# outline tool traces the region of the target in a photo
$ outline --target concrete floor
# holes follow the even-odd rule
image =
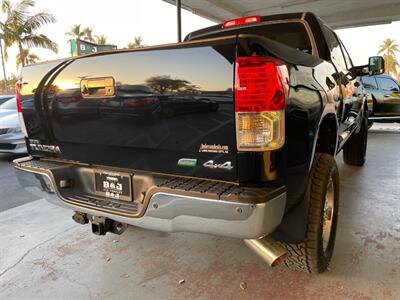
[[[400,134],[390,133],[370,133],[366,166],[361,168],[345,166],[342,161],[341,155],[337,158],[341,177],[341,200],[340,215],[335,252],[329,272],[315,276],[290,271],[281,266],[270,269],[239,240],[205,235],[185,233],[168,234],[131,228],[120,236],[109,234],[103,237],[94,236],[89,231],[89,227],[74,224],[71,219],[71,212],[51,205],[41,199],[0,213],[0,299],[36,298],[41,299],[214,299],[321,299],[400,299]],[[246,282],[247,288],[243,290],[239,286],[242,281]],[[181,279],[186,281],[179,285]]]

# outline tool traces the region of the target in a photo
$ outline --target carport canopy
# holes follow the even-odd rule
[[[399,0],[298,0],[214,0],[162,0],[164,1],[179,6],[181,2],[181,7],[198,15],[219,23],[223,21],[233,19],[244,16],[257,15],[269,15],[294,12],[313,12],[335,29],[370,25],[385,24],[400,20],[400,5]]]

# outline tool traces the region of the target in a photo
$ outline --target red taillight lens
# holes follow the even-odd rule
[[[222,28],[228,28],[230,27],[244,25],[249,24],[256,23],[260,22],[261,19],[260,16],[246,16],[248,17],[244,17],[230,20],[224,22],[222,26]]]
[[[22,112],[21,97],[21,83],[19,82],[17,82],[15,87],[16,95],[17,110],[19,113]]]
[[[237,57],[236,62],[235,87],[235,110],[238,112],[255,112],[276,110],[280,110],[284,109],[289,88],[288,87],[289,78],[286,65],[282,62],[273,58],[256,56],[254,57]]]
[[[286,101],[289,93],[289,75],[288,70],[284,62],[270,57],[265,57],[256,56],[252,57],[239,57],[236,59],[235,74],[235,106],[237,147],[239,151],[266,151],[275,150],[280,148],[284,145],[285,125],[284,121]]]

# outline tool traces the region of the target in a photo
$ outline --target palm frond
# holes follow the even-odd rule
[[[58,45],[54,42],[49,39],[46,35],[40,34],[31,34],[33,35],[28,35],[24,37],[21,41],[21,43],[29,47],[29,48],[38,47],[51,50],[52,51],[56,53],[58,52]]]
[[[33,64],[40,60],[39,56],[34,53],[30,53],[30,50],[28,49],[23,49],[22,52],[24,59],[24,65]],[[22,64],[22,61],[20,53],[19,52],[16,56],[16,65],[18,69],[21,64]]]
[[[1,4],[1,10],[6,16],[6,20],[0,23],[0,28],[3,33],[2,37],[4,41],[4,52],[6,60],[8,57],[7,49],[15,44],[19,46],[23,65],[26,63],[25,58],[28,58],[28,53],[22,52],[21,48],[22,46],[33,47],[40,47],[52,50],[57,53],[58,49],[57,44],[52,41],[45,35],[36,33],[34,32],[43,25],[50,23],[54,23],[56,20],[54,16],[50,13],[43,11],[33,14],[30,13],[30,9],[35,5],[35,0],[20,0],[17,2],[13,3],[9,0],[3,0]],[[38,59],[37,55],[31,54],[31,61],[34,61]]]
[[[107,44],[107,37],[105,35],[101,34],[102,35],[96,35],[95,37],[96,43],[100,45],[104,45]]]
[[[9,11],[10,13],[11,8],[11,4],[9,0],[3,0],[1,4],[1,10],[3,13],[8,14]]]
[[[35,1],[33,0],[23,0],[18,2],[11,7],[12,11],[15,15],[14,14],[14,18],[18,18],[21,21],[25,19],[29,16],[29,9],[35,5]]]
[[[81,30],[81,24],[74,24],[70,29],[70,31],[66,32],[65,35],[71,36],[76,38],[81,39],[84,35],[85,34],[83,30]]]
[[[83,29],[84,36],[84,40],[88,41],[93,42],[95,41],[93,37],[93,32],[92,28],[87,27]]]
[[[43,11],[35,14],[27,18],[23,26],[26,30],[33,31],[39,28],[43,25],[57,22],[55,16],[50,13],[46,12]]]

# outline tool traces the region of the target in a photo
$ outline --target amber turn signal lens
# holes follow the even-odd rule
[[[285,124],[284,120],[285,110],[280,111],[258,112],[242,112],[236,113],[236,122],[237,144],[238,151],[261,151],[259,152],[274,150],[281,148],[283,145],[285,140],[284,135],[284,128]]]

